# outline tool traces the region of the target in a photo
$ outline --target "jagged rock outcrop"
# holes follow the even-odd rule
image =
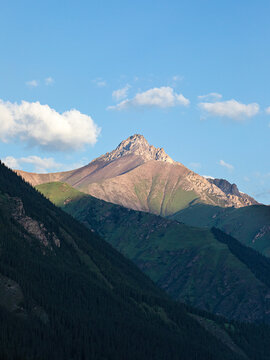
[[[98,158],[98,160],[108,161],[107,162],[115,160],[128,155],[136,155],[142,157],[144,161],[148,161],[152,160],[161,161],[173,164],[174,162],[165,152],[163,148],[155,148],[152,144],[151,146],[143,136],[139,134],[134,134],[136,135],[131,136],[127,139],[123,141],[118,145],[116,149],[111,152],[105,154]]]
[[[241,196],[236,184],[232,184],[228,181],[224,179],[217,179],[207,178],[207,179],[209,182],[214,184],[218,187],[227,195],[231,194],[232,195]]]
[[[247,205],[257,205],[258,203],[255,199],[248,195],[242,192],[240,192],[236,184],[231,184],[230,182],[225,179],[217,179],[207,178],[207,179],[210,183],[214,184],[222,190],[225,194],[229,196],[231,195],[236,196],[243,200],[246,204]]]

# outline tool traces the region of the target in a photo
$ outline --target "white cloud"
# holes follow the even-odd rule
[[[35,145],[48,150],[54,150],[63,151],[76,150],[87,144],[95,144],[101,129],[96,125],[91,117],[81,113],[78,110],[74,109],[60,113],[46,105],[42,105],[38,102],[30,103],[22,100],[21,104],[6,102],[0,100],[0,140],[5,142],[16,139],[22,141],[31,146]]]
[[[87,161],[88,160],[84,158],[79,161],[74,163],[64,164],[56,162],[52,157],[48,158],[42,158],[36,155],[32,155],[27,157],[15,158],[12,156],[7,156],[1,160],[4,164],[13,169],[17,170],[22,169],[25,164],[30,164],[33,168],[32,172],[43,173],[55,171],[66,171],[72,169],[76,169],[80,167],[84,166]]]
[[[212,176],[206,175],[202,175],[203,177],[207,179],[211,179],[213,180],[216,179]]]
[[[173,107],[178,105],[187,106],[189,105],[190,101],[181,94],[176,94],[171,87],[161,87],[159,88],[153,88],[141,93],[137,93],[134,98],[125,100],[114,106],[109,106],[108,109],[113,110],[122,110],[130,108],[149,107],[157,107],[162,108]]]
[[[266,108],[265,111],[266,113],[270,115],[270,106]]]
[[[2,161],[9,167],[15,169],[21,169],[22,165],[25,164],[32,164],[34,167],[34,171],[37,172],[43,173],[49,170],[60,170],[63,166],[62,164],[58,163],[52,158],[43,158],[33,155],[31,156],[19,158],[17,159],[11,156],[5,157]]]
[[[49,86],[50,85],[54,84],[55,80],[51,77],[47,77],[45,80],[45,85]]]
[[[204,95],[200,95],[199,94],[198,99],[203,100],[208,100],[221,99],[222,97],[222,95],[218,93],[214,92],[211,92],[211,93]]]
[[[32,164],[34,167],[34,171],[36,172],[43,173],[49,170],[61,170],[63,166],[62,164],[58,163],[57,164],[53,158],[41,158],[37,156],[33,155],[31,156],[19,158],[17,159],[11,156],[7,156],[6,158],[2,159],[2,162],[12,169],[21,169],[24,163],[25,164]]]
[[[30,80],[32,81],[27,81],[26,84],[27,86],[32,87],[37,87],[38,85],[38,81],[36,80]]]
[[[112,96],[114,98],[118,101],[126,98],[127,96],[128,90],[129,90],[131,86],[128,83],[126,86],[120,89],[113,91]]]
[[[225,162],[224,160],[220,160],[219,162],[219,166],[220,165],[226,168],[231,171],[234,169],[234,166],[230,164]]]
[[[20,163],[23,163],[30,164],[34,165],[35,169],[35,171],[40,172],[46,172],[46,170],[51,169],[60,169],[62,166],[62,164],[56,163],[54,159],[52,158],[41,158],[37,156],[33,155],[28,157],[23,157],[18,160],[20,165]]]
[[[199,107],[211,115],[231,118],[235,120],[242,120],[249,117],[255,116],[259,111],[259,105],[256,103],[247,104],[243,104],[233,99],[228,101],[209,103],[211,102],[205,102],[199,103]]]
[[[8,156],[0,160],[4,163],[4,164],[10,168],[15,169],[20,169],[20,165],[18,159],[15,158],[11,156]]]

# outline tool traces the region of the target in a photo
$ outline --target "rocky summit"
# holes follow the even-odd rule
[[[87,165],[81,168],[65,172],[45,174],[39,174],[17,171],[24,179],[34,185],[55,181],[66,182],[77,189],[100,199],[134,209],[165,216],[172,215],[194,203],[201,203],[224,207],[233,207],[237,208],[254,204],[254,199],[243,193],[229,191],[216,182],[210,182],[205,178],[192,171],[179,162],[172,160],[162,148],[156,148],[148,143],[142,135],[136,134],[119,143],[116,149],[95,159]]]
[[[102,156],[98,158],[99,160],[112,161],[128,155],[135,155],[140,156],[146,161],[154,160],[159,161],[170,163],[175,163],[165,152],[163,148],[156,148],[152,145],[149,145],[148,141],[143,137],[145,136],[138,134],[134,134],[136,135],[131,136],[119,144],[116,149],[111,152],[109,152]]]

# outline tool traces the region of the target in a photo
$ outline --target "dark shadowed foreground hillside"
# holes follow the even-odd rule
[[[0,359],[22,359],[27,360],[52,359],[124,359],[216,359],[269,359],[270,353],[268,341],[270,335],[269,328],[262,326],[231,324],[224,320],[188,310],[184,306],[174,303],[131,263],[95,234],[51,203],[30,186],[22,181],[17,175],[0,163]]]
[[[38,186],[38,189],[58,205],[63,206],[64,209],[91,229],[100,235],[127,257],[134,261],[138,266],[162,288],[168,292],[173,298],[199,308],[236,320],[255,322],[260,321],[270,322],[270,281],[270,260],[236,241],[237,247],[228,246],[222,236],[222,232],[196,228],[147,213],[135,211],[100,200],[79,192],[66,184],[60,183],[49,183]]]

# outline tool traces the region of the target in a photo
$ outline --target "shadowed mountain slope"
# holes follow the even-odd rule
[[[0,359],[44,360],[67,359],[111,359],[180,359],[257,359],[266,360],[270,350],[263,337],[270,335],[268,327],[259,326],[230,324],[226,321],[196,311],[188,310],[182,305],[174,303],[131,263],[98,236],[51,203],[13,172],[0,163],[0,340]]]
[[[205,227],[210,228],[214,226],[220,229],[239,240],[242,243],[260,252],[266,256],[270,257],[270,206],[260,205],[256,205],[239,208],[224,208],[202,204],[195,204],[180,211],[172,216],[172,219],[180,221],[192,226]]]
[[[66,182],[81,191],[103,200],[137,210],[145,211],[165,216],[171,215],[185,208],[191,203],[203,203],[225,207],[231,206],[240,207],[253,204],[255,200],[241,194],[226,193],[203,177],[186,168],[183,164],[174,161],[165,153],[163,149],[150,146],[142,135],[134,135],[123,141],[115,150],[94,160],[89,164],[81,168],[67,172],[46,174],[37,174],[17,171],[21,176],[33,185],[56,181]]]
[[[162,288],[176,299],[206,310],[234,319],[246,321],[265,321],[270,322],[269,312],[270,308],[270,284],[258,275],[264,267],[264,260],[268,265],[266,274],[270,275],[270,260],[263,257],[258,257],[256,252],[251,249],[246,262],[240,257],[239,252],[233,252],[221,238],[220,234],[207,230],[190,227],[180,223],[147,213],[130,210],[120,206],[105,202],[77,191],[67,184],[59,183],[49,183],[36,187],[47,197],[83,223],[93,231],[99,234],[117,249],[133,261]],[[255,263],[254,267],[249,267],[249,263]]]

